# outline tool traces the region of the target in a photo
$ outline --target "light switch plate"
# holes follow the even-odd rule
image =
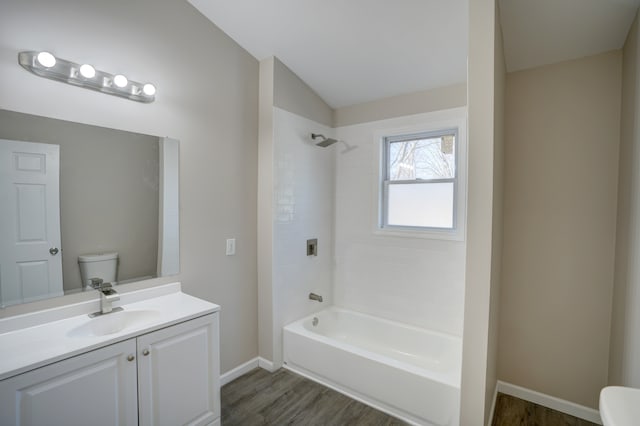
[[[236,238],[226,239],[226,255],[230,256],[231,255],[235,255],[236,251]]]

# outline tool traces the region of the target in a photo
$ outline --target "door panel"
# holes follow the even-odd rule
[[[0,307],[49,297],[63,294],[60,227],[59,184],[59,145],[0,140],[0,213]]]
[[[15,185],[16,194],[15,198],[18,212],[16,229],[17,231],[16,244],[22,244],[33,242],[47,242],[46,203],[46,185],[36,185],[32,184],[28,185],[20,184]]]

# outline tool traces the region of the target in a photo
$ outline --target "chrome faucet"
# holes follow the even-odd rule
[[[318,301],[319,302],[323,302],[323,299],[321,295],[318,295],[314,293],[310,293],[309,295],[309,299],[312,300]]]
[[[112,287],[111,283],[104,283],[102,279],[98,278],[92,278],[90,286],[99,291],[101,296],[100,305],[100,311],[88,315],[92,318],[101,315],[124,310],[120,307],[113,308],[112,303],[119,300],[120,298],[117,292]]]

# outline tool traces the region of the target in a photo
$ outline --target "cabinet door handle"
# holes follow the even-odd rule
[[[135,359],[134,355],[130,355],[127,357],[127,361],[131,362],[135,360]]]
[[[142,353],[144,356],[148,356],[150,352],[149,351],[148,349],[144,349]]]

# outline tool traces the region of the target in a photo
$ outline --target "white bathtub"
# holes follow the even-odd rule
[[[340,308],[332,307],[284,327],[284,360],[286,368],[322,383],[410,423],[421,425],[448,425],[455,426],[459,424],[459,405],[462,343],[460,338],[407,325]],[[314,318],[318,320],[317,325],[313,326]]]

